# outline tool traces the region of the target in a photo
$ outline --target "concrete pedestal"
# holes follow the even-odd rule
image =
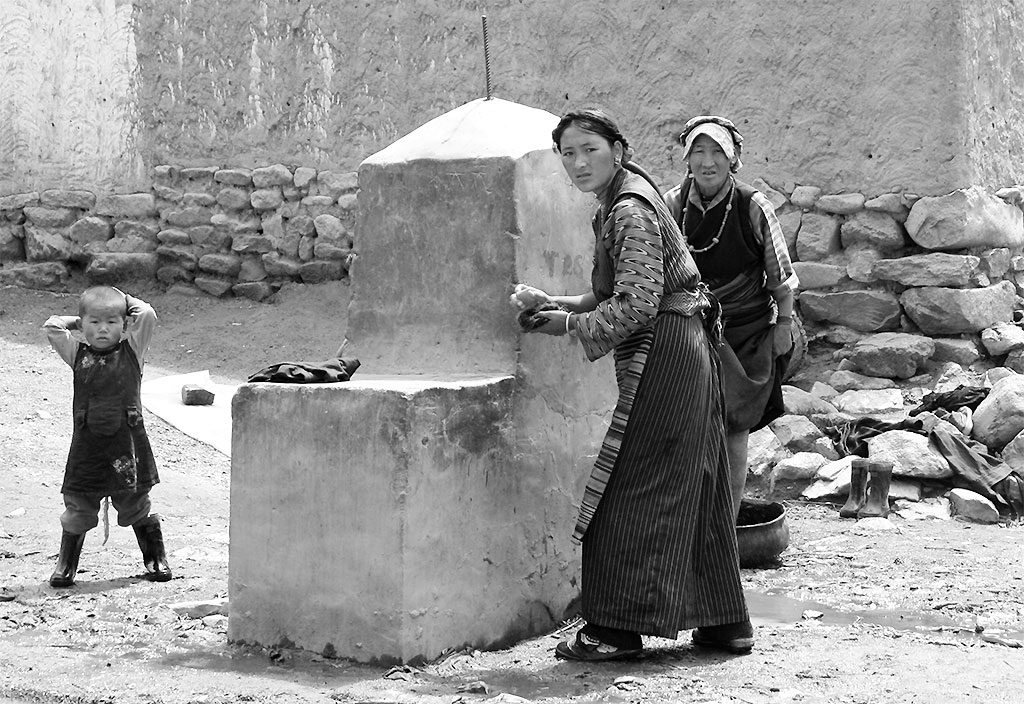
[[[557,293],[587,292],[594,239],[588,223],[594,202],[573,189],[550,145],[555,115],[499,100],[473,102],[436,119],[364,162],[359,171],[359,239],[346,352],[363,364],[350,382],[326,385],[253,384],[241,387],[233,401],[229,634],[232,639],[269,645],[283,643],[363,662],[429,659],[458,646],[497,647],[554,627],[579,590],[579,549],[570,540],[579,500],[614,404],[615,382],[610,358],[590,365],[574,340],[520,333],[508,298],[517,280]]]
[[[503,377],[455,381],[375,379],[317,386],[258,384],[241,387],[234,402],[232,506],[247,506],[246,512],[232,512],[230,639],[268,644],[290,641],[301,648],[362,661],[411,660],[436,657],[447,648],[465,643],[481,648],[500,646],[548,626],[573,596],[569,554],[553,565],[547,552],[545,511],[552,493],[568,499],[575,489],[539,472],[523,473],[515,457],[515,429],[511,423],[515,379]],[[561,572],[545,590],[545,570]]]

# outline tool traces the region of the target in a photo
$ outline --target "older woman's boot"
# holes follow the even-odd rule
[[[138,543],[142,552],[144,564],[146,569],[146,578],[152,581],[165,582],[173,577],[166,558],[160,522],[158,516],[154,514],[138,521],[132,525],[137,537]]]
[[[893,462],[870,461],[868,465],[867,494],[865,503],[857,512],[857,519],[872,517],[887,517],[889,513],[889,507],[888,498],[893,468]]]
[[[84,543],[85,534],[73,534],[63,531],[57,564],[54,571],[49,580],[50,586],[57,588],[71,587],[75,582],[79,559]]]
[[[846,502],[839,512],[840,518],[857,518],[857,513],[863,506],[866,500],[868,469],[869,461],[864,458],[855,458],[851,465],[851,480],[848,497]]]

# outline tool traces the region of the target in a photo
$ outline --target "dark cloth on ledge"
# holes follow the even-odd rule
[[[247,382],[304,383],[328,383],[348,381],[361,364],[357,359],[335,358],[314,364],[288,362],[271,365],[255,373],[248,378]]]
[[[951,391],[927,394],[918,406],[909,411],[908,415],[915,416],[923,412],[941,409],[952,411],[965,407],[969,408],[973,411],[988,396],[990,389],[983,387],[970,387],[961,385]]]

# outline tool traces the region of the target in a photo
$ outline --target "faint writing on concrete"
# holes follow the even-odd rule
[[[542,255],[548,275],[552,277],[576,277],[588,273],[591,267],[590,257],[582,254],[571,255],[552,250],[543,250]]]

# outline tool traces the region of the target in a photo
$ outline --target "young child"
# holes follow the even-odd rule
[[[101,501],[108,495],[117,512],[118,525],[134,527],[149,580],[168,581],[172,575],[166,559],[159,517],[150,513],[149,489],[159,481],[154,456],[142,421],[140,392],[144,356],[158,321],[151,305],[109,286],[95,286],[82,293],[79,302],[79,316],[51,316],[43,326],[52,347],[73,369],[74,385],[73,410],[74,428],[62,486],[65,510],[61,516],[62,536],[56,568],[48,583],[55,588],[73,586],[86,532],[97,526]],[[85,343],[79,342],[71,333],[77,330],[84,336]]]

